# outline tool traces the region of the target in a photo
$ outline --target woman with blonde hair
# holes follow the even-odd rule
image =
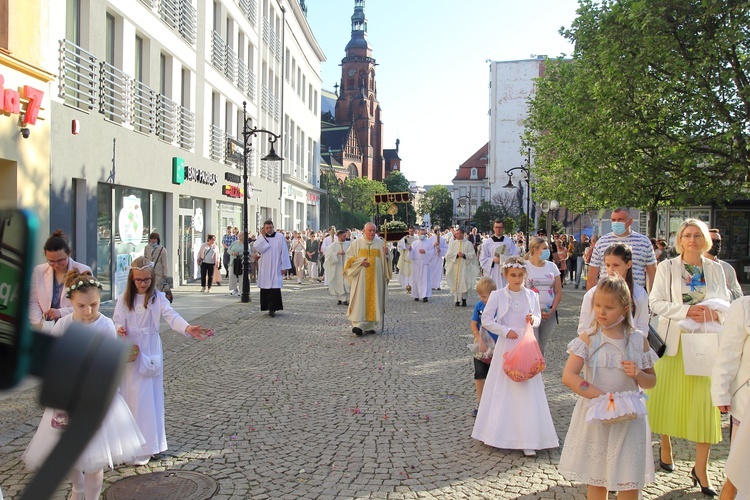
[[[660,316],[657,332],[666,345],[665,355],[654,365],[659,383],[649,391],[648,410],[651,427],[654,433],[661,434],[660,467],[670,473],[674,470],[670,435],[696,443],[696,459],[690,475],[695,485],[699,485],[703,494],[709,496],[716,495],[706,471],[711,445],[721,441],[721,424],[719,411],[712,403],[710,390],[712,378],[686,375],[683,360],[682,330],[678,324],[681,320],[691,319],[699,323],[714,321],[723,323],[724,313],[699,304],[709,299],[729,300],[723,269],[720,265],[704,258],[702,254],[710,248],[712,243],[706,224],[700,220],[690,218],[682,223],[676,235],[676,249],[679,255],[658,264],[653,286],[649,298],[651,311]]]
[[[533,237],[529,243],[529,251],[526,256],[526,287],[538,294],[541,311],[541,323],[534,329],[542,354],[546,353],[545,349],[557,325],[557,309],[562,297],[562,286],[560,272],[556,264],[548,260],[550,255],[549,245],[544,237]]]

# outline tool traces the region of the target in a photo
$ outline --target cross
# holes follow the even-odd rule
[[[339,86],[338,82],[334,84],[335,94],[338,95],[338,90]]]

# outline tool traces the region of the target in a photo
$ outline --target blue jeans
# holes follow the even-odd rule
[[[579,288],[580,284],[582,272],[584,265],[584,261],[582,256],[578,256],[576,262],[576,275],[575,286]]]

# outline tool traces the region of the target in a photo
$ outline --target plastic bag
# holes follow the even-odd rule
[[[518,382],[522,382],[530,379],[543,371],[546,367],[545,361],[533,332],[531,324],[527,323],[525,332],[517,346],[511,350],[503,354],[504,361],[503,368],[507,376],[512,380]]]
[[[495,341],[484,327],[481,327],[479,331],[479,335],[477,339],[475,339],[474,343],[468,345],[468,347],[472,353],[473,357],[485,363],[489,364],[492,359],[495,346]]]

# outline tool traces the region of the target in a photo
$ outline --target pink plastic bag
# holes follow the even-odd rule
[[[518,382],[522,382],[530,379],[543,371],[546,367],[545,361],[533,332],[533,327],[527,323],[525,332],[517,346],[511,350],[503,354],[504,361],[503,368],[507,376],[512,380]]]

